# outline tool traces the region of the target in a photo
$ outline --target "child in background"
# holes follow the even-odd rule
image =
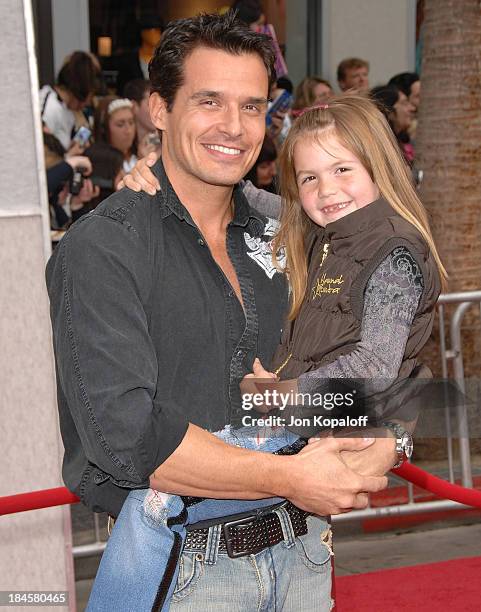
[[[281,181],[284,200],[280,228],[273,243],[273,259],[281,266],[281,249],[285,249],[291,292],[291,311],[275,361],[284,381],[267,383],[283,392],[311,392],[320,388],[328,378],[359,378],[372,380],[376,391],[386,391],[398,380],[418,375],[418,354],[429,337],[434,317],[433,311],[445,273],[429,229],[426,214],[418,198],[392,132],[379,110],[368,99],[355,95],[333,99],[329,104],[307,109],[292,127],[281,153]],[[168,610],[179,568],[172,566],[181,550],[186,524],[245,510],[249,500],[200,500],[192,506],[192,499],[150,491],[132,491],[120,513],[100,565],[88,610],[102,610],[102,600],[128,610],[125,597],[151,608]],[[283,428],[227,428],[216,435],[228,442],[273,453],[287,443],[289,453],[303,447],[296,435]],[[381,438],[361,452],[342,454],[346,463],[359,473],[384,473],[403,458],[404,449],[395,457],[392,437]],[[385,428],[392,431],[397,442],[409,434],[396,423],[387,422]],[[119,552],[128,541],[133,557],[120,563]],[[319,591],[320,609],[330,609],[330,595]],[[258,362],[254,371],[257,377],[274,379]],[[146,167],[143,177],[155,185],[156,180]],[[256,501],[274,504],[278,499]],[[141,501],[143,514],[137,512]]]

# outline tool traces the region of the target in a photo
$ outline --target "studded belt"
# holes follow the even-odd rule
[[[222,529],[219,542],[219,552],[227,553],[231,559],[257,553],[284,540],[284,536],[280,518],[276,512],[271,511],[265,514],[260,512],[237,520],[222,523]],[[207,548],[209,528],[188,530],[183,550],[191,552],[205,552]],[[289,515],[295,537],[306,534],[308,530],[306,518],[310,514],[298,508],[289,502],[287,502],[282,506]]]

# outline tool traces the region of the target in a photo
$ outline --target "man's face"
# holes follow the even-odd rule
[[[369,88],[369,83],[368,74],[369,72],[367,67],[359,67],[345,70],[345,77],[343,81],[339,81],[339,84],[342,91],[353,90],[360,92],[367,92]]]
[[[151,120],[149,108],[149,100],[150,94],[149,90],[146,90],[142,99],[140,103],[134,102],[134,110],[136,118],[137,123],[142,126],[143,130],[147,132],[151,132],[155,131],[155,127]]]
[[[231,186],[238,182],[254,164],[261,148],[265,133],[265,115],[267,107],[268,83],[267,71],[260,57],[256,54],[234,55],[220,50],[198,47],[184,61],[184,82],[177,92],[171,111],[166,111],[165,102],[156,94],[152,94],[150,105],[152,120],[155,126],[163,131],[162,144],[162,159],[169,168],[169,177],[174,171],[178,180],[188,180],[190,185],[200,182],[220,186]]]

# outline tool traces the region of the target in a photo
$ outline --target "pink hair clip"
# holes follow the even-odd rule
[[[320,104],[311,106],[301,110],[300,115],[298,116],[302,116],[305,113],[314,110],[325,110],[329,108],[329,104],[323,103],[325,104]]]
[[[306,113],[307,112],[314,110],[325,110],[329,108],[329,106],[326,102],[322,104],[314,105],[300,110],[296,110],[292,111],[292,115],[295,117],[299,117]]]

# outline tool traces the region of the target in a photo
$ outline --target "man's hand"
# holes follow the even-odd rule
[[[159,189],[160,191],[160,185],[158,180],[150,169],[154,165],[158,159],[158,155],[155,153],[149,153],[147,156],[137,161],[134,167],[130,173],[124,176],[117,186],[117,190],[126,187],[136,192],[144,191],[150,195],[154,196]]]
[[[394,435],[390,430],[386,430],[385,437],[381,437],[378,431],[365,430],[363,433],[364,437],[378,434],[374,443],[370,446],[361,450],[343,450],[340,454],[342,461],[352,470],[363,476],[381,476],[390,471],[397,461],[397,454],[395,450],[395,444]],[[335,435],[336,439],[353,439],[351,438],[343,438],[346,434],[341,432]],[[321,437],[309,438],[309,444],[314,444],[318,442]]]
[[[376,492],[386,488],[388,482],[386,476],[364,476],[357,473],[348,467],[341,458],[341,453],[346,451],[359,452],[370,447],[374,444],[374,438],[335,438],[330,436],[323,438],[316,439],[315,443],[308,444],[301,452],[294,456],[284,458],[289,460],[289,468],[284,496],[301,508],[320,515],[338,514],[348,512],[353,509],[362,509],[368,506],[368,493]]]
[[[66,153],[67,157],[77,156],[81,156],[84,152],[86,147],[78,142],[74,140],[71,143],[71,144]]]

